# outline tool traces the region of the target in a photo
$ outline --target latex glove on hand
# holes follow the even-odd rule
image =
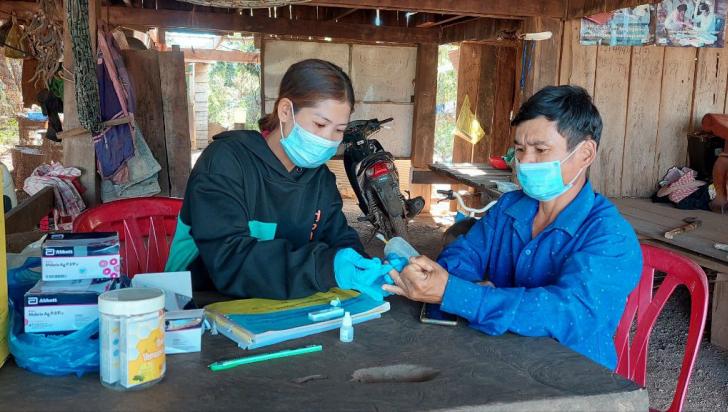
[[[385,296],[392,294],[382,289],[382,285],[386,283],[393,284],[391,277],[387,274],[394,268],[389,264],[384,264],[377,258],[369,259],[362,256],[352,248],[346,248],[338,251],[334,259],[334,267],[335,279],[339,287],[343,289],[354,289],[359,291],[378,301],[382,301]]]
[[[408,258],[401,257],[395,254],[388,254],[385,258],[385,262],[393,266],[393,267],[397,272],[401,272],[408,263]]]

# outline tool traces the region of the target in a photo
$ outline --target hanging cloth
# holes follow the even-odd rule
[[[96,154],[98,171],[103,179],[113,179],[115,184],[122,184],[128,182],[128,171],[125,170],[127,161],[134,156],[134,147],[133,98],[131,86],[123,61],[112,36],[99,31],[98,36],[98,55],[97,66],[98,86],[101,98],[101,112],[102,120],[107,121],[127,117],[130,122],[105,128],[99,133],[93,135],[94,146]]]
[[[74,70],[75,92],[79,121],[83,127],[93,133],[99,133],[101,129],[101,115],[99,107],[99,93],[89,32],[88,9],[88,0],[67,0],[68,7],[67,14],[68,25],[70,33],[73,56],[75,65]]]

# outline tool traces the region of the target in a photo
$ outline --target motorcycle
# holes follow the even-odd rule
[[[383,234],[387,240],[397,236],[407,239],[407,220],[415,217],[421,212],[425,204],[424,199],[420,196],[413,198],[403,196],[399,188],[399,176],[394,161],[394,156],[385,150],[379,142],[370,137],[381,130],[383,125],[393,120],[390,118],[379,121],[378,119],[356,120],[349,123],[344,133],[343,142],[345,146],[344,155],[344,166],[349,181],[357,197],[359,206],[365,217],[359,221],[369,221],[374,227],[375,231]]]

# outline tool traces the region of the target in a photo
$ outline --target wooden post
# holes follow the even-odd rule
[[[96,171],[96,160],[94,146],[90,133],[72,137],[63,138],[63,160],[64,166],[71,166],[79,168],[82,172],[80,182],[86,189],[82,196],[87,207],[91,208],[100,203],[100,179]],[[64,84],[64,130],[80,127],[75,95],[75,84],[73,79],[65,79]],[[64,0],[64,66],[66,74],[74,73],[74,63],[71,44],[71,39],[66,16],[69,0]],[[92,49],[94,53],[96,48],[97,18],[100,8],[101,0],[89,0],[89,31],[91,39]]]
[[[433,44],[418,44],[415,83],[415,93],[412,144],[412,168],[426,169],[433,159],[435,136],[435,125],[436,115],[435,111],[437,86],[438,44]],[[413,185],[409,186],[412,197],[421,196],[425,199],[425,206],[423,213],[429,213],[431,198],[431,185]]]
[[[161,86],[166,148],[169,170],[170,196],[182,198],[185,193],[186,184],[191,170],[191,146],[189,132],[187,95],[184,65],[184,54],[177,48],[173,47],[173,51],[159,53],[159,69]]]
[[[526,41],[524,45],[531,61],[530,68],[520,68],[523,70],[528,70],[525,87],[522,91],[523,95],[522,102],[542,88],[549,85],[559,85],[561,43],[562,43],[563,22],[557,18],[539,17],[533,17],[525,20],[524,25],[524,32],[531,33],[550,31],[552,35],[551,39],[540,41]]]
[[[465,42],[461,44],[459,54],[458,84],[456,112],[459,117],[466,95],[470,103],[471,110],[485,132],[485,137],[475,145],[458,136],[454,136],[453,153],[452,159],[454,163],[473,162],[486,162],[490,154],[490,146],[492,141],[496,86],[496,47],[482,44]],[[464,186],[454,186],[454,191],[468,188]],[[451,210],[456,210],[457,206],[456,202],[451,202]],[[475,201],[471,205],[476,206]]]
[[[712,310],[711,331],[711,343],[726,349],[728,349],[728,274],[724,273],[718,273],[714,287]]]
[[[167,30],[159,28],[161,29],[157,29],[157,36],[158,46],[160,51],[165,51],[167,50],[166,39],[166,31]]]

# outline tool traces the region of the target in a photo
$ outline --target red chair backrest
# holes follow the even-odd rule
[[[182,205],[182,200],[178,199],[159,197],[147,197],[143,198],[127,199],[111,202],[85,211],[74,220],[73,227],[73,232],[118,232],[120,240],[120,253],[122,265],[122,271],[130,278],[139,273],[163,272],[169,255],[169,251],[176,227],[178,215]]]
[[[625,310],[618,326],[615,339],[618,361],[616,372],[645,388],[649,337],[656,321],[667,301],[677,287],[684,284],[691,293],[691,309],[688,335],[685,352],[672,403],[668,411],[681,411],[687,393],[687,389],[692,370],[696,360],[706,320],[708,307],[708,284],[706,275],[700,267],[689,259],[671,251],[649,245],[642,245],[643,261],[642,277],[636,289],[629,295]],[[666,276],[656,293],[652,295],[655,271],[664,272]],[[636,315],[637,321],[636,332],[630,345],[630,330]]]

